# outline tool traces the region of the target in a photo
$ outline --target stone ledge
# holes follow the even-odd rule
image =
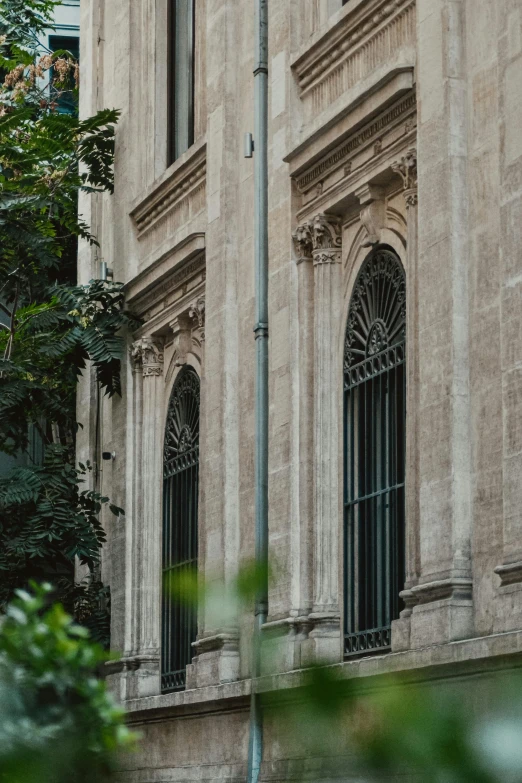
[[[192,233],[179,242],[167,253],[137,275],[125,285],[126,302],[139,313],[143,308],[143,301],[160,293],[164,295],[168,291],[184,282],[190,277],[195,275],[205,267],[205,235],[201,233]]]
[[[130,214],[137,228],[139,239],[186,199],[192,197],[204,188],[206,183],[206,140],[203,138],[197,142],[156,181],[134,206]]]
[[[390,674],[413,681],[435,680],[448,677],[447,666],[453,666],[451,676],[469,676],[490,671],[522,667],[522,630],[465,640],[407,651],[375,656],[328,666],[345,678],[361,678],[361,690],[378,687],[381,681],[384,687],[388,687]],[[166,715],[174,716],[178,714],[214,712],[246,709],[251,691],[251,679],[182,692],[126,701],[125,706],[129,713],[130,722],[160,719]],[[306,671],[300,670],[262,677],[257,682],[257,691],[264,693],[297,689],[303,685]]]
[[[494,569],[495,573],[501,578],[501,587],[511,586],[522,582],[522,562],[518,561],[513,563],[505,564],[499,566]]]

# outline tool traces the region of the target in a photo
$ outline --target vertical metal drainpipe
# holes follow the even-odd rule
[[[255,321],[256,359],[255,403],[255,558],[258,574],[262,576],[256,597],[252,655],[252,685],[248,766],[247,783],[257,783],[263,754],[263,730],[260,698],[256,691],[256,679],[261,675],[261,658],[260,654],[262,627],[266,621],[268,610],[268,581],[267,577],[268,553],[268,120],[268,0],[255,0],[256,7],[255,30],[256,41],[254,79],[254,125],[255,251]]]

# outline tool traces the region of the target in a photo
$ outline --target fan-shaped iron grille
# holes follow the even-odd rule
[[[168,410],[164,449],[163,532],[163,547],[162,666],[162,692],[182,690],[186,682],[186,666],[192,661],[192,645],[197,635],[197,616],[193,607],[174,600],[175,585],[182,570],[197,569],[198,528],[199,427],[200,397],[200,382],[195,370],[186,366],[181,372],[172,392]]]
[[[391,641],[391,622],[399,616],[400,606],[399,594],[404,584],[405,511],[404,506],[405,446],[405,341],[406,319],[405,277],[400,261],[393,251],[381,247],[372,251],[363,264],[355,284],[348,315],[344,360],[344,499],[345,656],[350,657],[388,649]]]

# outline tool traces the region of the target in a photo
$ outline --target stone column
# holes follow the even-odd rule
[[[407,297],[406,317],[407,323],[406,354],[406,369],[407,377],[406,400],[407,419],[406,438],[406,494],[405,498],[406,514],[406,572],[404,589],[401,594],[405,607],[399,619],[392,624],[392,648],[394,652],[410,649],[410,618],[417,599],[412,589],[418,584],[418,578],[420,561],[419,540],[419,526],[420,520],[419,505],[418,456],[419,396],[419,374],[418,370],[419,352],[418,307],[418,201],[417,178],[417,151],[413,148],[400,160],[393,164],[392,168],[401,178],[403,182],[407,221],[406,289]]]
[[[468,91],[465,44],[466,0],[420,0],[417,6],[419,116],[418,120],[419,216],[418,226],[419,422],[420,566],[418,584],[411,588],[417,602],[411,614],[411,647],[418,647],[470,637],[473,633],[472,572],[471,545],[472,507],[469,286],[468,153]]]
[[[140,473],[140,480],[134,495],[134,545],[135,549],[133,583],[134,609],[136,613],[135,646],[134,654],[125,662],[135,677],[135,698],[160,693],[160,649],[161,575],[162,571],[161,550],[162,521],[161,516],[163,435],[163,348],[161,342],[149,337],[143,337],[132,345],[132,356],[136,370],[142,372],[142,384],[136,383],[141,389],[141,437],[136,441],[142,452],[135,454],[137,469]],[[134,425],[139,427],[139,411]]]
[[[341,381],[341,369],[338,354],[338,343],[340,316],[342,235],[340,218],[319,213],[311,222],[312,249],[314,276],[314,509],[313,607],[310,617],[314,627],[309,636],[313,641],[315,660],[336,661],[341,657],[338,559],[339,537],[339,474],[338,467],[339,407],[339,385]]]

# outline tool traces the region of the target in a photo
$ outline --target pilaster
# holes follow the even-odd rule
[[[294,251],[294,259],[297,269],[297,319],[298,327],[296,408],[298,465],[297,469],[297,513],[291,515],[291,560],[292,578],[290,611],[287,617],[267,622],[263,627],[264,636],[263,649],[263,672],[289,671],[302,667],[302,645],[307,641],[309,632],[313,626],[308,616],[312,608],[313,594],[314,510],[314,282],[312,224],[306,221],[297,227],[292,236]]]
[[[205,605],[200,605],[198,609],[198,638],[193,644],[194,656],[192,663],[187,666],[187,689],[198,688],[234,681],[239,678],[239,637],[237,629],[223,629],[216,633],[212,631],[208,632],[205,627]],[[205,357],[206,335],[205,331],[206,315],[206,296],[201,295],[190,305],[185,319],[181,319],[181,327],[178,338],[181,348],[184,344],[183,329],[189,329],[191,345],[194,337],[199,342],[201,367],[200,376],[201,387],[200,404],[200,452],[204,453],[207,436],[206,427],[206,396]],[[198,502],[199,532],[198,571],[200,580],[205,583],[206,565],[206,523],[205,504],[206,496],[206,471],[201,471],[199,483],[199,498]],[[173,324],[174,330],[180,325]]]
[[[420,515],[420,563],[418,583],[410,588],[415,600],[411,616],[411,647],[418,647],[465,638],[473,634],[471,539],[471,431],[469,302],[468,137],[465,32],[466,3],[462,0],[421,0],[417,8],[419,113],[418,132],[419,162],[418,312],[419,332],[419,435],[418,444]],[[429,75],[434,70],[441,75],[434,81]]]
[[[403,651],[410,648],[411,640],[411,617],[413,608],[418,601],[412,590],[418,583],[420,556],[419,524],[420,520],[419,505],[418,444],[419,410],[419,374],[418,370],[419,354],[418,307],[418,185],[416,148],[411,148],[401,159],[392,165],[392,170],[401,177],[404,189],[403,193],[407,216],[406,290],[407,294],[406,321],[406,370],[407,374],[406,397],[407,422],[406,427],[406,480],[405,484],[406,542],[405,586],[401,596],[405,606],[398,620],[392,622],[392,651]]]
[[[310,222],[314,276],[314,520],[313,603],[310,619],[314,625],[310,633],[314,661],[337,661],[341,655],[338,559],[339,533],[339,486],[338,453],[339,413],[337,379],[339,375],[337,348],[340,312],[342,235],[340,218],[332,215],[319,214]]]
[[[163,349],[162,342],[151,337],[144,337],[135,342],[131,349],[135,378],[135,425],[140,433],[136,458],[136,469],[139,473],[134,495],[134,527],[133,546],[134,550],[131,595],[131,602],[135,614],[133,648],[132,653],[124,658],[127,681],[127,698],[159,694],[160,688],[160,622],[161,600],[161,506],[163,422]]]

